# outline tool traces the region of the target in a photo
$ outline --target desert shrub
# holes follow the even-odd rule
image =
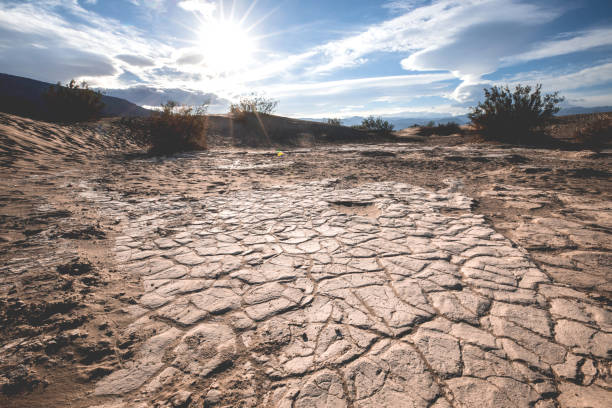
[[[612,141],[612,120],[605,115],[599,114],[593,119],[577,127],[575,134],[575,140],[587,147],[597,151],[601,149]]]
[[[101,100],[102,94],[98,91],[91,90],[86,82],[79,84],[73,79],[68,85],[64,86],[59,82],[55,85],[50,86],[43,94],[43,98],[48,110],[49,119],[53,121],[64,122],[75,122],[91,120],[99,118],[104,105]]]
[[[394,128],[394,125],[385,120],[380,117],[375,118],[374,116],[370,116],[370,117],[363,119],[361,125],[353,126],[356,128],[361,130],[370,131],[387,134],[392,132]]]
[[[447,122],[449,123],[429,126],[421,126],[418,133],[424,136],[439,135],[444,136],[453,134],[462,133],[461,127],[455,122]]]
[[[150,152],[154,154],[170,154],[183,151],[204,150],[207,146],[206,141],[207,119],[206,115],[207,105],[204,104],[196,108],[181,106],[172,101],[163,104],[160,111],[153,114],[148,120],[148,125],[149,139],[151,146]]]
[[[468,115],[477,131],[487,138],[503,140],[511,142],[520,142],[522,137],[532,135],[535,130],[547,124],[560,109],[557,105],[564,100],[558,96],[558,92],[542,95],[541,90],[541,84],[536,85],[535,90],[528,86],[522,86],[518,84],[513,93],[507,86],[503,87],[494,86],[489,89],[484,89],[485,101],[478,104]]]
[[[531,135],[533,131],[547,124],[560,109],[557,105],[564,100],[558,92],[542,95],[542,85],[538,84],[532,92],[531,86],[522,86],[518,84],[512,93],[508,86],[502,87],[495,86],[489,89],[484,88],[485,98],[484,102],[480,102],[468,115],[477,131],[487,138],[516,142],[520,142],[522,137]]]
[[[255,113],[269,115],[275,111],[278,105],[278,101],[270,98],[253,93],[248,96],[242,97],[238,103],[230,105],[230,113],[236,116],[238,116],[250,113]]]
[[[337,126],[341,126],[342,124],[342,120],[338,118],[331,118],[327,119],[327,125]]]

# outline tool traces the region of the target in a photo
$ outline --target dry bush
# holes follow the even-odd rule
[[[73,79],[68,85],[64,86],[59,82],[55,85],[50,86],[43,95],[43,99],[48,109],[49,120],[60,122],[77,122],[81,121],[94,120],[99,118],[104,105],[101,101],[102,95],[100,92],[91,90],[86,82],[79,84]]]
[[[382,134],[389,134],[394,130],[394,125],[387,121],[382,119],[382,117],[378,117],[370,116],[370,117],[363,119],[361,125],[352,126],[353,128],[370,132],[374,132]]]
[[[242,97],[238,103],[230,105],[230,114],[236,119],[245,119],[247,115],[254,114],[271,115],[276,109],[279,102],[270,98],[253,93],[248,96]]]
[[[455,122],[449,122],[445,124],[439,124],[435,126],[433,122],[429,122],[426,126],[420,126],[418,133],[420,135],[427,136],[436,135],[445,136],[455,134],[461,134],[462,130],[460,126]]]
[[[579,126],[577,126],[575,134],[575,140],[587,147],[595,150],[599,150],[601,149],[612,141],[612,121],[605,115],[600,114],[591,120]]]
[[[342,124],[342,120],[338,118],[331,118],[327,119],[327,124],[333,126],[341,126]]]
[[[151,144],[150,152],[153,154],[170,154],[178,152],[201,150],[205,150],[207,146],[206,132],[208,123],[206,115],[207,105],[202,105],[196,109],[184,106],[178,106],[174,101],[170,101],[162,106],[161,111],[154,113],[148,121],[149,140]]]
[[[533,138],[535,130],[549,123],[553,117],[560,109],[557,105],[564,99],[558,96],[558,92],[544,95],[541,94],[541,84],[537,85],[534,90],[529,86],[522,86],[518,84],[513,92],[507,87],[500,87],[494,86],[489,89],[484,89],[485,101],[478,104],[468,115],[476,129],[486,138],[511,142],[529,141],[523,137]]]

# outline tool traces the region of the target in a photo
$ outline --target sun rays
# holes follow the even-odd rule
[[[256,33],[256,29],[276,10],[274,9],[260,17],[257,21],[251,22],[249,18],[257,4],[257,0],[252,0],[242,15],[237,15],[237,0],[232,1],[230,7],[221,0],[217,3],[212,3],[197,1],[190,1],[185,9],[193,12],[197,22],[194,26],[189,27],[189,31],[193,34],[193,38],[187,41],[191,50],[199,53],[203,56],[201,64],[203,69],[213,76],[226,77],[231,74],[235,79],[239,79],[240,73],[250,68],[256,61],[256,56],[260,48],[259,42],[260,38]]]

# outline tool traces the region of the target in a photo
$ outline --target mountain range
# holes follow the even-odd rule
[[[451,116],[453,115],[444,115],[423,113],[423,116],[382,116],[382,118],[394,125],[395,129],[401,129],[413,126],[414,125],[424,125],[432,121],[437,124],[442,123],[455,122],[459,124],[465,124],[469,123],[468,115]],[[341,119],[342,124],[346,126],[360,125],[365,117],[359,116],[353,116]],[[303,120],[320,121],[327,122],[327,119],[305,119]]]
[[[404,116],[388,116],[382,115],[383,119],[394,125],[394,129],[398,130],[417,125],[421,126],[431,122],[435,124],[445,124],[449,122],[454,122],[460,125],[468,124],[470,121],[467,114],[454,116],[449,114],[428,113],[424,112],[414,116],[410,115]],[[588,107],[582,107],[574,106],[562,108],[557,114],[557,116],[562,116],[606,112],[612,112],[612,106]],[[349,126],[357,125],[361,124],[365,117],[359,116],[351,116],[353,117],[341,118],[342,125]],[[327,122],[327,118],[300,118],[304,120],[322,122]]]
[[[0,111],[37,119],[43,119],[47,117],[48,109],[43,99],[43,94],[52,84],[27,78],[0,73]],[[104,117],[123,116],[128,117],[142,117],[151,115],[151,111],[124,99],[103,95],[101,101],[105,104],[101,114]]]

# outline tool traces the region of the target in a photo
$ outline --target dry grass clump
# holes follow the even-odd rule
[[[607,115],[599,114],[590,120],[578,125],[577,125],[575,133],[575,140],[585,146],[594,150],[600,150],[611,142],[612,142],[612,120]]]
[[[435,125],[432,121],[425,126],[420,126],[418,132],[419,135],[426,136],[436,135],[445,136],[455,134],[461,134],[462,130],[460,126],[455,122],[449,122],[445,124],[441,124]]]
[[[43,95],[43,99],[48,108],[48,119],[55,122],[66,122],[71,123],[98,119],[105,105],[101,101],[102,95],[100,92],[91,90],[86,82],[79,84],[73,79],[68,85],[64,86],[59,82],[55,85],[50,86]]]
[[[196,108],[181,106],[170,100],[169,102],[163,105],[161,111],[154,113],[152,117],[148,120],[148,126],[149,140],[151,145],[150,153],[158,155],[162,155],[188,151],[205,150],[207,147],[206,129],[207,130],[206,104]]]

